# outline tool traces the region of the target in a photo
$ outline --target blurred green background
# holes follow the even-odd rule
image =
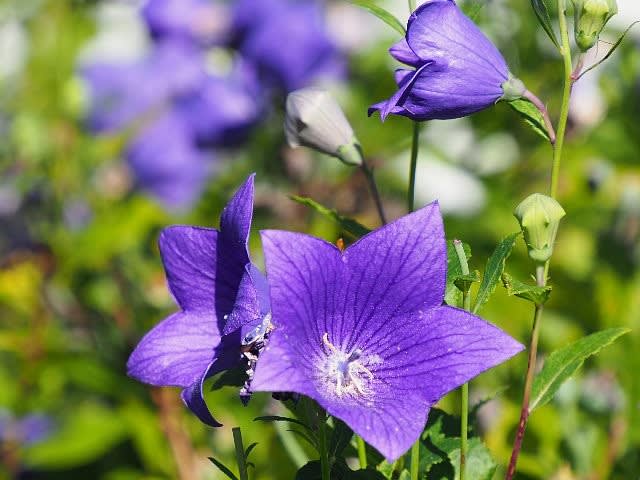
[[[296,468],[282,443],[291,440],[285,429],[252,420],[264,412],[278,412],[279,406],[265,395],[256,395],[245,409],[232,388],[210,392],[206,401],[225,426],[214,431],[200,424],[181,404],[178,390],[149,388],[125,376],[125,361],[141,336],[175,307],[167,291],[156,242],[161,227],[176,223],[216,226],[222,205],[249,172],[257,172],[256,217],[251,241],[254,258],[262,262],[257,230],[264,228],[298,229],[334,241],[342,235],[336,225],[286,198],[291,194],[308,196],[374,228],[378,222],[363,175],[333,159],[286,147],[282,130],[282,103],[276,104],[245,146],[226,154],[200,201],[188,213],[170,213],[154,200],[133,189],[121,156],[122,138],[117,135],[94,137],[82,126],[86,99],[76,71],[80,55],[92,55],[91,47],[113,8],[136,23],[136,2],[64,0],[1,0],[0,5],[0,418],[20,419],[38,413],[50,419],[49,434],[34,444],[5,438],[0,445],[0,478],[129,480],[178,478],[189,479],[223,478],[205,457],[213,455],[233,466],[232,426],[242,426],[245,443],[259,442],[252,456],[256,479],[292,479]],[[601,69],[584,77],[575,87],[559,197],[568,214],[560,231],[551,269],[553,292],[542,326],[541,356],[586,334],[612,326],[629,326],[633,331],[586,364],[584,369],[562,388],[556,399],[532,415],[519,466],[519,479],[640,479],[640,51],[640,27]],[[438,197],[446,214],[447,237],[464,239],[472,248],[471,268],[481,269],[498,240],[519,228],[511,211],[528,193],[547,190],[552,151],[506,106],[500,104],[468,119],[427,124],[422,132],[417,197],[421,206]],[[394,92],[393,63],[385,50],[398,38],[384,23],[340,1],[327,3],[331,30],[349,58],[349,77],[335,89],[370,161],[374,164],[389,217],[403,215],[411,128],[409,120],[366,118],[366,107]],[[558,114],[562,64],[536,22],[528,2],[513,0],[466,1],[507,59],[512,71],[548,104],[554,118]],[[473,401],[494,398],[479,413],[480,430],[499,464],[506,463],[517,422],[526,358],[521,355],[471,383]],[[482,315],[527,344],[532,308],[499,288]],[[640,13],[636,0],[619,0],[619,11],[598,48],[601,54]],[[522,243],[507,263],[507,271],[523,279],[533,272]],[[405,1],[393,0],[385,4],[406,19]],[[457,393],[442,401],[443,409],[456,413]]]

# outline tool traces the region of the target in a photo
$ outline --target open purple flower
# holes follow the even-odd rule
[[[510,74],[507,64],[498,50],[470,19],[465,16],[453,0],[428,0],[411,15],[408,24],[406,37],[390,49],[391,56],[414,69],[398,69],[394,76],[399,89],[391,98],[370,107],[369,114],[379,111],[383,120],[390,114],[402,115],[418,121],[434,119],[448,119],[466,116],[491,106],[501,99],[512,100],[521,97],[525,91],[524,84]]]
[[[306,0],[302,2],[291,0],[262,0],[258,2],[251,0],[238,0],[233,7],[233,28],[240,53],[255,65],[268,83],[287,92],[306,86],[319,79],[341,77],[344,72],[344,64],[334,44],[328,37],[320,4],[314,0]]]
[[[144,337],[131,355],[127,365],[129,375],[145,383],[158,386],[183,386],[182,397],[185,403],[200,420],[211,426],[221,425],[211,416],[203,397],[203,385],[206,379],[224,370],[240,366],[252,367],[254,361],[245,354],[255,355],[269,326],[270,308],[266,282],[261,272],[251,264],[247,244],[252,219],[254,180],[253,174],[240,188],[225,208],[221,216],[220,230],[187,226],[173,226],[162,231],[159,244],[170,290],[181,309],[161,322]]]
[[[447,259],[442,221],[437,204],[432,204],[365,236],[343,252],[327,242],[306,235],[281,231],[262,232],[271,297],[274,329],[260,358],[252,385],[255,391],[291,391],[312,397],[331,414],[341,419],[391,461],[403,454],[421,434],[430,408],[444,395],[484,371],[504,361],[522,350],[523,346],[494,326],[463,310],[443,305]]]

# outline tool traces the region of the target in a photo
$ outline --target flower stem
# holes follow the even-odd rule
[[[467,439],[468,431],[468,415],[469,393],[469,385],[466,383],[462,385],[461,394],[461,419],[460,464],[460,480],[465,480],[466,466],[466,460],[468,448],[468,443]],[[461,269],[463,275],[469,275],[470,272],[466,255],[462,242],[456,239],[453,243],[459,262]],[[469,290],[465,289],[463,292],[463,308],[469,312],[471,309],[471,298]]]
[[[414,121],[413,128],[410,168],[409,183],[407,202],[408,213],[414,212],[415,196],[415,186],[417,162],[419,143],[420,124]]]
[[[367,464],[366,445],[363,438],[358,435],[356,436],[358,455],[361,470],[367,468]]]
[[[239,427],[234,427],[232,430],[235,448],[236,458],[238,466],[239,472],[239,480],[248,480],[248,475],[246,461],[243,444],[241,430]]]
[[[412,13],[413,13],[416,8],[416,1],[414,0],[408,0],[408,6],[410,15]]]
[[[410,480],[418,480],[419,476],[419,456],[420,438],[413,444],[411,450],[410,476]]]
[[[561,38],[561,48],[560,52],[563,58],[564,72],[564,82],[561,109],[558,125],[556,142],[554,146],[553,162],[550,189],[550,196],[556,199],[557,193],[559,172],[565,136],[569,110],[569,104],[573,79],[572,77],[573,73],[572,60],[566,16],[565,15],[565,0],[558,0],[559,21]]]
[[[326,413],[322,410],[320,410],[319,415],[319,449],[321,468],[321,476],[322,480],[330,480],[330,465],[328,456],[328,452],[327,433],[326,424],[327,418]]]
[[[372,196],[374,200],[379,217],[382,224],[385,225],[387,222],[382,202],[379,193],[375,179],[373,169],[369,167],[366,161],[363,161],[361,168],[368,181]]]

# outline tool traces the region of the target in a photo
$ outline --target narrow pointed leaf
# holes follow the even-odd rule
[[[551,286],[545,286],[529,285],[514,278],[506,272],[502,276],[502,280],[503,284],[506,289],[509,296],[516,296],[532,302],[537,305],[544,305],[549,298],[552,288]]]
[[[221,462],[213,457],[208,457],[211,462],[228,478],[232,480],[239,480],[237,476],[227,467]]]
[[[545,125],[544,119],[540,111],[535,106],[535,105],[528,100],[524,99],[516,99],[518,100],[509,101],[508,105],[522,117],[523,119],[533,130],[536,133],[546,140],[550,142],[550,137]]]
[[[479,283],[481,280],[481,276],[479,270],[475,270],[467,275],[463,275],[457,276],[454,280],[454,284],[460,291],[465,292],[470,290],[472,283]]]
[[[244,453],[245,459],[248,459],[249,456],[252,451],[258,444],[258,442],[253,442],[253,443],[249,445],[246,449]]]
[[[560,48],[559,42],[552,25],[551,18],[548,7],[545,0],[531,0],[531,4],[540,24],[556,47]]]
[[[332,209],[330,209],[322,205],[310,198],[291,195],[290,198],[294,201],[303,205],[310,207],[317,212],[339,224],[344,231],[350,234],[355,240],[369,233],[371,230],[352,219],[342,216]]]
[[[553,352],[546,360],[542,370],[536,377],[533,382],[531,401],[529,407],[529,412],[549,402],[560,387],[562,383],[572,376],[582,365],[587,358],[598,353],[603,348],[609,345],[621,336],[629,332],[627,328],[612,328],[592,334]]]
[[[311,427],[299,420],[294,418],[287,417],[281,416],[272,415],[270,416],[260,416],[255,418],[254,421],[275,422],[288,422],[296,424],[301,426],[310,431],[312,431]]]
[[[406,31],[403,25],[393,14],[381,7],[371,0],[347,0],[351,3],[370,12],[388,25],[401,35],[404,36]]]
[[[496,248],[487,262],[485,270],[472,313],[477,313],[482,306],[486,303],[494,291],[498,282],[500,279],[505,267],[506,260],[510,255],[516,240],[520,233],[518,232],[508,236],[501,241]]]

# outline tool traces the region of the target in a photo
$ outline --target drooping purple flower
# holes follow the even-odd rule
[[[179,37],[189,41],[205,45],[209,45],[221,42],[228,34],[230,21],[226,6],[220,3],[215,3],[210,0],[148,0],[142,10],[142,15],[153,37],[157,39],[169,37]]]
[[[129,375],[145,383],[158,386],[178,386],[183,388],[182,397],[185,403],[200,420],[211,426],[220,425],[212,416],[203,398],[203,384],[207,378],[224,370],[247,364],[247,357],[242,355],[240,349],[243,344],[247,351],[257,346],[254,332],[263,333],[270,319],[270,308],[266,282],[262,274],[250,261],[247,243],[251,224],[253,208],[254,176],[251,175],[226,206],[221,216],[219,230],[207,228],[184,226],[169,227],[161,233],[159,244],[170,290],[181,310],[168,317],[151,330],[140,342],[130,357],[127,366]]]
[[[306,86],[319,79],[326,78],[338,78],[344,74],[344,63],[332,41],[328,37],[320,4],[313,0],[301,2],[290,0],[263,0],[259,2],[252,0],[238,0],[233,7],[233,28],[240,53],[257,67],[266,82],[287,92]]]
[[[279,231],[262,232],[271,297],[274,329],[260,358],[252,385],[255,391],[283,391],[296,392],[313,398],[329,413],[341,419],[391,461],[403,454],[417,439],[423,430],[430,407],[447,393],[484,371],[508,359],[524,347],[494,326],[463,310],[443,305],[447,259],[442,221],[437,204],[432,204],[362,238],[343,252],[325,241],[301,234]]]
[[[491,106],[501,99],[512,100],[521,96],[525,91],[524,84],[510,74],[507,64],[498,50],[470,19],[465,16],[453,0],[428,0],[409,17],[406,37],[390,49],[390,54],[399,61],[414,69],[397,69],[394,76],[399,89],[391,98],[370,107],[369,114],[379,111],[383,120],[390,114],[402,115],[418,121],[434,119],[448,119],[466,116]]]

